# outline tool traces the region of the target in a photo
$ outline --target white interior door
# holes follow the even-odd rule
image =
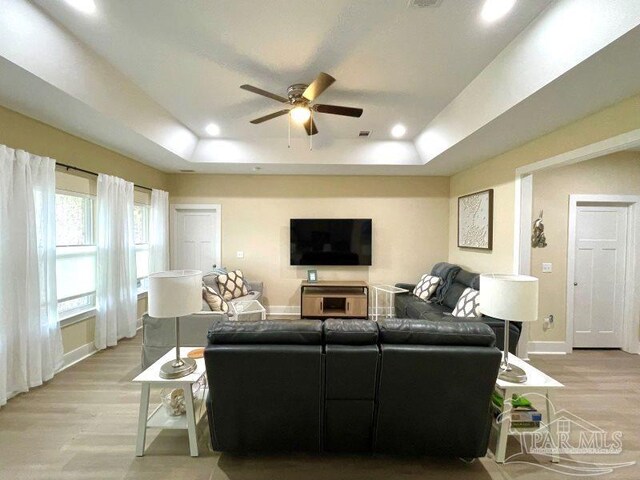
[[[211,271],[214,264],[219,265],[220,240],[219,221],[220,210],[216,208],[183,208],[176,206],[174,212],[174,243],[172,264],[174,269],[193,269],[200,270],[204,273]]]
[[[627,226],[627,208],[618,206],[577,206],[575,232],[576,231],[574,285],[574,347],[609,348],[622,348],[622,332],[624,305]]]

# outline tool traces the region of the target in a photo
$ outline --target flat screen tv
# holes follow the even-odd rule
[[[333,266],[356,265],[370,266],[372,261],[372,219],[290,219],[290,265],[313,266],[328,265]]]

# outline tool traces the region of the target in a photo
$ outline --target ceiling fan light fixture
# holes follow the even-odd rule
[[[290,110],[291,118],[297,123],[302,124],[306,122],[310,117],[311,113],[309,108],[305,106],[297,106]]]

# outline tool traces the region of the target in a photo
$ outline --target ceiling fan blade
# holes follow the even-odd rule
[[[363,114],[363,109],[350,107],[331,105],[320,104],[316,104],[313,108],[316,112],[322,113],[338,115],[353,117],[359,117]]]
[[[264,96],[283,103],[289,103],[289,99],[278,95],[248,84],[240,85],[240,88],[248,91],[254,93]]]
[[[307,133],[307,135],[316,135],[318,132],[315,119],[313,119],[313,116],[309,116],[311,117],[303,124],[305,129]]]
[[[259,124],[264,122],[278,117],[289,113],[289,109],[286,109],[279,111],[250,121],[250,123],[255,124]]]
[[[322,94],[328,87],[336,81],[332,76],[325,73],[321,71],[316,78],[305,90],[303,94],[303,97],[310,101],[312,101]]]

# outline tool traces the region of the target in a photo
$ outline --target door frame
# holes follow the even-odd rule
[[[529,164],[516,168],[515,175],[514,235],[513,268],[514,273],[531,275],[530,260],[531,250],[530,237],[531,233],[532,211],[525,206],[531,205],[532,199],[531,176],[536,172],[552,168],[570,165],[628,149],[640,147],[640,129],[636,129],[611,137]],[[546,342],[530,341],[526,327],[522,333],[518,346],[518,355],[527,360],[529,353],[551,353],[560,354],[569,353],[573,350],[567,347],[567,341],[552,341]],[[627,351],[634,353],[640,353],[640,341],[636,332],[635,342],[631,338],[631,348]],[[632,307],[636,320],[640,315],[640,296],[635,299]],[[635,284],[640,286],[640,266],[636,262],[634,280]],[[640,244],[640,234],[636,223],[636,238]],[[636,222],[638,222],[638,215],[636,211]]]
[[[170,263],[172,268],[175,268],[175,263],[177,256],[177,241],[176,237],[177,227],[177,215],[180,210],[208,210],[216,212],[216,239],[215,237],[216,247],[215,255],[216,261],[216,265],[220,266],[222,257],[221,246],[221,226],[222,208],[220,204],[170,204],[170,217],[171,233],[170,231],[171,254]]]
[[[638,337],[639,325],[637,311],[634,307],[634,296],[635,286],[637,282],[636,275],[637,256],[636,251],[637,240],[640,239],[640,196],[631,195],[579,194],[572,194],[569,200],[569,206],[566,284],[566,347],[568,352],[572,352],[574,343],[574,301],[573,288],[575,268],[575,256],[577,207],[585,204],[603,206],[623,206],[627,208],[626,223],[627,221],[625,272],[623,300],[623,319],[621,329],[622,339],[622,350],[631,353],[640,353]]]

